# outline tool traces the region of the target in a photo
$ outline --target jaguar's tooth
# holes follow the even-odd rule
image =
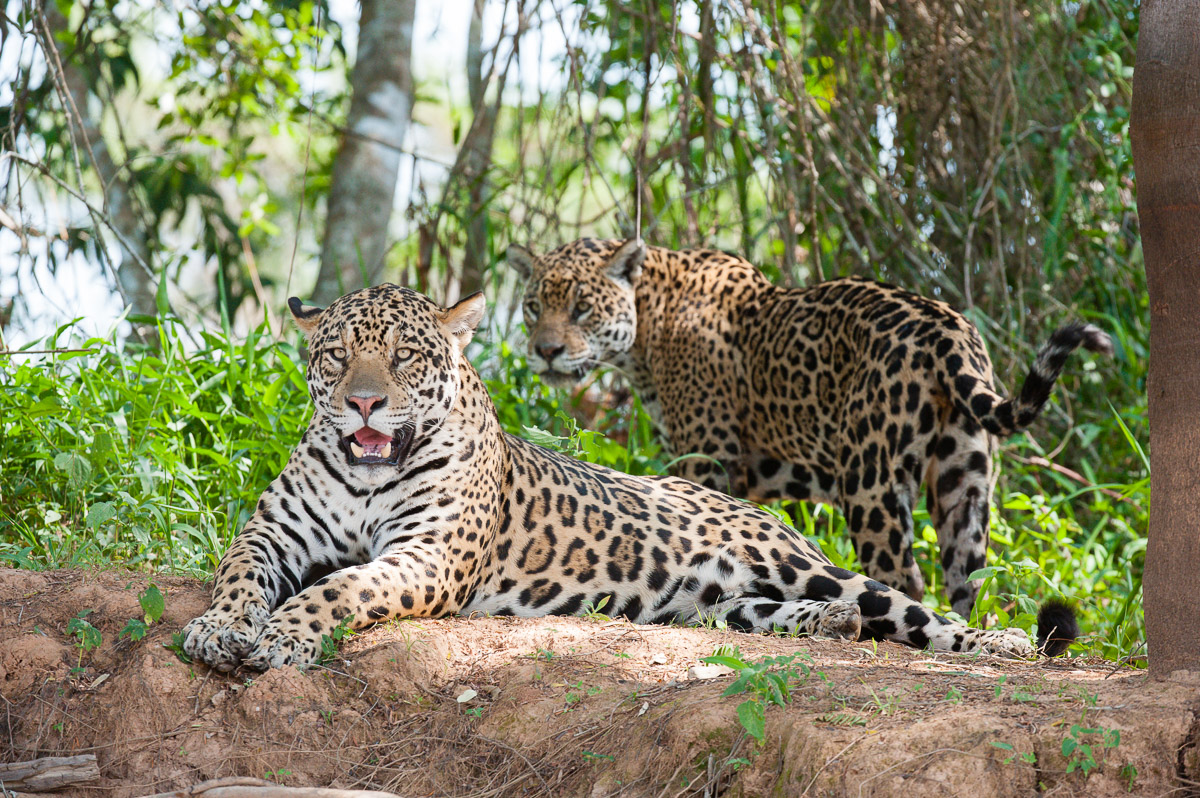
[[[364,454],[364,450],[362,446],[357,443],[352,441],[350,444],[350,448],[352,455],[356,458],[362,458]]]
[[[383,444],[380,450],[379,456],[384,459],[388,459],[391,455],[392,447],[391,441],[387,443]]]

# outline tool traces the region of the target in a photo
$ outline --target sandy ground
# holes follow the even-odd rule
[[[635,625],[573,618],[436,620],[389,623],[349,639],[336,660],[321,668],[223,675],[181,661],[165,647],[182,624],[207,607],[202,583],[168,576],[154,580],[167,594],[165,616],[141,642],[117,639],[128,618],[141,616],[137,598],[148,577],[120,572],[0,572],[0,756],[5,762],[93,752],[99,757],[100,783],[57,794],[141,796],[222,776],[253,776],[291,785],[389,790],[403,796],[916,796],[1143,795],[1200,796],[1200,683],[1183,675],[1163,683],[1107,663],[1064,660],[1031,664],[927,654],[895,645],[756,636],[716,630]],[[765,741],[760,744],[743,732],[736,709],[748,696],[722,697],[733,675],[697,673],[694,666],[720,646],[737,646],[744,661],[800,653],[793,663],[800,676],[787,707],[767,707]],[[69,620],[83,610],[104,638],[100,648],[81,653],[67,632]]]

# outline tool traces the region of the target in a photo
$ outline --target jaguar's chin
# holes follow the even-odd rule
[[[390,436],[365,426],[350,435],[340,439],[339,443],[351,466],[375,466],[379,465],[396,466],[402,465],[410,452],[414,436],[414,428],[409,426],[400,427],[394,435]]]
[[[587,374],[586,370],[582,369],[577,369],[570,372],[565,372],[549,369],[539,373],[540,380],[545,384],[555,388],[572,388]]]

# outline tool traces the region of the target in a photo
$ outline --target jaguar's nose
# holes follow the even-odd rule
[[[558,343],[553,343],[549,344],[539,344],[535,346],[536,353],[544,359],[547,364],[552,363],[556,357],[562,354],[565,350],[565,345]]]
[[[358,410],[362,417],[364,424],[367,424],[370,415],[377,409],[381,408],[387,404],[387,397],[375,395],[371,396],[352,395],[346,397],[347,404]]]

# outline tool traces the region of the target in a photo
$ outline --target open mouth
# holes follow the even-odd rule
[[[392,437],[371,428],[364,426],[352,434],[341,439],[340,443],[347,456],[348,462],[352,465],[399,465],[407,457],[413,440],[414,428],[409,426],[401,427]]]

